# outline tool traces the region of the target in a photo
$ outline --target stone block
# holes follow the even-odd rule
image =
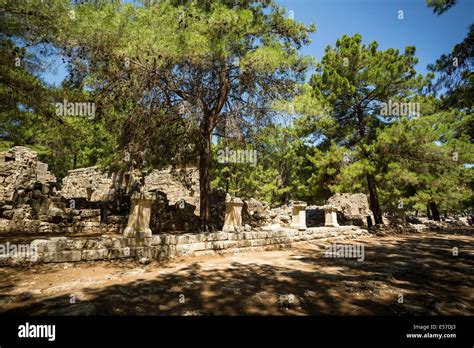
[[[196,238],[191,235],[185,234],[184,235],[180,235],[176,237],[176,244],[189,244],[194,242],[195,240],[196,242]]]
[[[217,232],[217,240],[227,240],[228,238],[228,232]]]
[[[92,239],[88,239],[84,247],[84,249],[94,250],[101,249],[105,249],[105,247],[103,243],[99,240]]]
[[[162,238],[158,235],[153,235],[152,238],[151,245],[155,245],[153,246],[160,245],[162,242]]]
[[[89,217],[81,217],[81,221],[88,222],[95,222],[100,223],[101,221],[101,216],[93,216]]]
[[[30,247],[35,248],[37,252],[42,253],[48,251],[47,249],[47,245],[49,241],[50,240],[42,239],[35,239],[30,243]]]
[[[53,262],[76,262],[81,261],[81,251],[77,250],[67,250],[69,251],[50,252],[46,252],[41,255],[39,259],[46,263]]]
[[[178,245],[177,244],[176,249],[179,254],[180,250],[188,250],[192,251],[205,250],[206,248],[206,242],[198,242],[200,243],[184,244]]]
[[[212,233],[208,233],[204,234],[206,235],[206,240],[209,241],[213,241],[218,240],[218,233],[214,232]]]
[[[64,237],[53,237],[47,240],[49,241],[46,244],[45,251],[52,252],[62,251],[66,249],[67,247],[67,239]]]
[[[203,242],[207,241],[207,234],[203,233],[199,233],[194,235],[196,239],[196,242]]]
[[[243,248],[252,246],[251,240],[242,240],[238,241],[238,247]]]
[[[136,259],[147,258],[153,258],[153,249],[149,247],[139,247],[141,248],[137,248],[133,249],[132,256],[136,258]]]
[[[223,241],[215,241],[213,242],[212,243],[212,249],[217,250],[225,249],[225,242]]]
[[[162,244],[167,245],[175,245],[177,244],[177,240],[176,236],[172,235],[163,235],[162,238]]]
[[[71,250],[82,250],[86,243],[86,240],[84,239],[68,239],[66,243],[66,249]]]
[[[224,241],[222,242],[224,247],[223,249],[236,248],[238,247],[238,241]]]
[[[107,259],[108,257],[109,250],[107,249],[99,249],[95,250],[83,250],[82,253],[82,260],[86,261],[97,260]]]
[[[228,234],[227,232],[227,239],[230,240],[239,240],[241,237],[241,233],[233,233],[229,232]]]
[[[265,239],[253,239],[255,240],[250,240],[250,244],[252,247],[255,246],[261,246],[269,244],[273,244],[270,242],[273,240]]]

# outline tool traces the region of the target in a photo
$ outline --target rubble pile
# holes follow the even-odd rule
[[[335,207],[338,211],[338,219],[340,223],[345,224],[350,224],[360,226],[367,226],[367,218],[369,215],[374,222],[373,215],[369,207],[367,196],[363,193],[352,194],[344,193],[338,193],[331,197],[327,200],[327,204]]]
[[[282,226],[289,226],[291,222],[291,208],[286,205],[272,209],[267,202],[261,202],[253,198],[248,200],[244,200],[243,213],[242,212],[243,223],[248,225],[253,228],[258,227],[276,224],[280,224]]]

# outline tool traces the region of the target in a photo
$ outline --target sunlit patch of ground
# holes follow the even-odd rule
[[[30,268],[0,268],[0,314],[101,315],[235,315],[244,314],[267,315],[401,315],[405,314],[448,315],[473,315],[474,293],[474,229],[467,228],[440,232],[426,232],[400,236],[366,237],[355,240],[333,241],[340,244],[361,243],[365,246],[365,260],[324,257],[325,248],[331,241],[308,242],[286,250],[259,252],[245,252],[235,255],[177,259],[167,263],[154,262],[145,266],[129,261],[100,262],[38,265]],[[457,256],[453,255],[453,248],[458,248]]]

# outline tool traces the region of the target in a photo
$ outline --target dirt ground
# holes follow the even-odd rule
[[[466,228],[439,232],[427,232],[398,236],[366,237],[353,240],[308,242],[285,250],[258,252],[243,252],[233,255],[178,259],[165,263],[153,262],[145,266],[132,261],[123,261],[36,265],[28,268],[0,268],[0,314],[55,315],[326,315],[473,315],[474,295],[474,229]],[[365,260],[324,257],[325,247],[334,242],[340,244],[363,243],[365,252]],[[453,248],[457,248],[458,254],[453,256]]]

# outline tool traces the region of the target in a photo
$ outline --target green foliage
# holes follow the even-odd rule
[[[428,6],[432,8],[434,13],[438,14],[436,15],[441,15],[452,7],[457,3],[457,0],[426,0]]]
[[[461,43],[455,45],[451,53],[447,55],[443,54],[435,63],[428,66],[429,70],[439,73],[439,77],[434,86],[435,90],[447,89],[444,98],[443,96],[444,107],[455,107],[466,110],[473,113],[474,87],[474,24],[472,24],[466,37]],[[474,134],[474,129],[471,129]]]
[[[343,36],[332,47],[328,46],[320,63],[300,54],[300,48],[310,42],[309,34],[316,29],[286,17],[286,10],[272,1],[228,0],[170,0],[124,3],[120,1],[54,2],[37,0],[22,2],[0,0],[0,151],[15,145],[26,145],[36,150],[57,176],[63,177],[69,169],[95,165],[122,168],[133,166],[141,169],[166,165],[194,164],[200,166],[202,198],[208,194],[209,183],[243,199],[253,197],[277,205],[293,200],[304,200],[311,204],[321,204],[335,192],[364,192],[370,194],[372,209],[378,205],[386,212],[395,212],[400,201],[409,209],[424,211],[428,202],[436,202],[441,213],[459,212],[473,205],[473,73],[473,25],[463,41],[428,67],[433,74],[417,75],[415,48],[379,50],[377,42],[363,45],[361,35]],[[67,62],[70,76],[59,88],[48,86],[37,76],[49,68],[48,56],[59,52]],[[57,115],[53,104],[64,100],[96,103],[96,113],[94,119]],[[257,151],[256,163],[220,163],[218,154],[224,149]],[[421,114],[384,112],[389,103],[419,103]],[[440,14],[452,7],[456,1],[427,1],[434,12]],[[307,84],[305,75],[313,65],[316,71]],[[444,92],[438,99],[431,91]],[[286,116],[293,120],[288,124],[282,121]],[[124,162],[124,152],[133,158]],[[436,72],[438,79],[431,83]]]
[[[64,32],[67,27],[73,24],[73,9],[68,1],[38,1],[0,1],[0,47],[0,149],[5,150],[16,145],[28,146],[37,151],[42,160],[48,162],[52,171],[60,178],[66,174],[68,169],[85,166],[104,165],[109,162],[113,148],[113,136],[105,130],[103,121],[92,121],[83,117],[66,117],[56,114],[53,103],[60,102],[64,99],[93,102],[91,95],[79,89],[63,88],[58,89],[46,85],[37,77],[39,73],[51,68],[47,59],[48,55],[57,51],[53,45]]]
[[[225,139],[219,140],[213,150],[214,166],[214,175],[213,186],[225,189],[231,194],[244,198],[256,198],[277,205],[285,204],[290,200],[298,200],[308,198],[306,177],[309,175],[305,171],[309,163],[305,157],[308,148],[299,138],[294,127],[277,125],[270,125],[261,129],[251,143],[244,145],[234,140]],[[226,147],[229,150],[242,149],[256,151],[257,157],[256,163],[219,163],[219,150],[225,151]]]

